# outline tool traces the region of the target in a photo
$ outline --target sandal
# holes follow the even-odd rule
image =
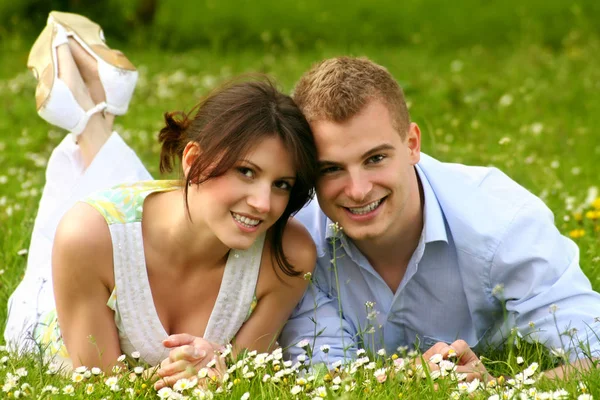
[[[86,111],[79,105],[66,83],[58,77],[58,69],[56,48],[63,44],[68,44],[68,39],[65,31],[59,26],[47,25],[33,45],[29,55],[27,65],[33,72],[38,82],[36,89],[36,106],[38,114],[46,121],[69,131],[76,137],[84,130],[90,117],[94,114],[103,111],[107,104],[103,102]]]
[[[106,99],[106,111],[115,115],[122,115],[126,113],[137,82],[138,73],[134,65],[121,53],[107,47],[101,27],[87,18],[77,14],[51,11],[48,20],[48,24],[62,26],[66,31],[68,36],[72,37],[97,61],[99,78],[104,88]]]

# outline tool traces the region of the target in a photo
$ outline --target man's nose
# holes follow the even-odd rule
[[[349,173],[349,178],[348,183],[346,189],[346,194],[349,199],[356,203],[360,203],[364,201],[368,196],[373,187],[372,183],[369,178],[368,174],[363,173],[359,171]]]

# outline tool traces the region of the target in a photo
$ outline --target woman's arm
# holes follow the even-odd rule
[[[112,244],[107,224],[102,216],[86,203],[77,203],[62,219],[57,229],[53,246],[52,261],[53,284],[59,324],[65,345],[74,366],[99,367],[109,372],[121,353],[113,312],[106,304],[114,284],[112,252]]]
[[[279,271],[277,265],[271,265],[270,253],[264,253],[259,277],[258,290],[264,292],[250,318],[246,321],[237,334],[234,343],[234,357],[238,350],[247,349],[262,352],[271,351],[277,347],[276,341],[279,333],[306,290],[309,281],[304,278],[304,274],[313,272],[316,262],[316,251],[314,243],[305,228],[295,220],[290,219],[283,234],[284,253],[289,261],[300,274],[296,277],[290,277]],[[217,346],[203,339],[185,334],[173,335],[163,342],[166,347],[172,348],[169,358],[164,360],[158,373],[160,379],[155,385],[156,389],[173,385],[178,379],[189,378],[213,359]]]
[[[271,266],[271,257],[266,252],[263,257],[268,256],[268,263],[263,265],[259,279],[259,285],[264,285],[264,294],[260,297],[257,305],[251,316],[242,327],[235,338],[234,349],[245,349],[256,350],[260,352],[271,351],[277,347],[276,340],[281,330],[294,309],[301,299],[309,283],[304,277],[305,273],[313,272],[316,262],[316,249],[311,237],[307,230],[297,221],[290,219],[284,232],[283,239],[284,254],[288,260],[301,275],[294,277],[289,276],[280,271],[277,265]]]

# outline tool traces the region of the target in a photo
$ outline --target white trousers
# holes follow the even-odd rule
[[[6,343],[15,350],[24,350],[34,347],[33,332],[40,316],[54,309],[55,305],[52,283],[51,255],[56,228],[63,215],[78,201],[96,191],[109,188],[118,184],[153,179],[133,150],[114,132],[103,146],[88,168],[84,169],[80,150],[69,135],[54,149],[48,162],[46,172],[46,182],[42,195],[33,229],[24,278],[8,300],[8,317],[4,335]],[[86,227],[81,225],[81,234],[86,235]]]

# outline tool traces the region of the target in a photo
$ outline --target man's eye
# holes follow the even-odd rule
[[[378,154],[380,155],[375,155],[368,158],[367,161],[369,163],[373,163],[375,164],[380,162],[387,157],[383,156],[385,155]]]
[[[243,167],[239,167],[238,166],[237,171],[246,177],[251,178],[254,176],[254,172],[249,168]]]
[[[336,166],[332,166],[328,167],[325,167],[320,170],[320,174],[323,175],[330,174],[336,172],[340,170],[340,168]]]

